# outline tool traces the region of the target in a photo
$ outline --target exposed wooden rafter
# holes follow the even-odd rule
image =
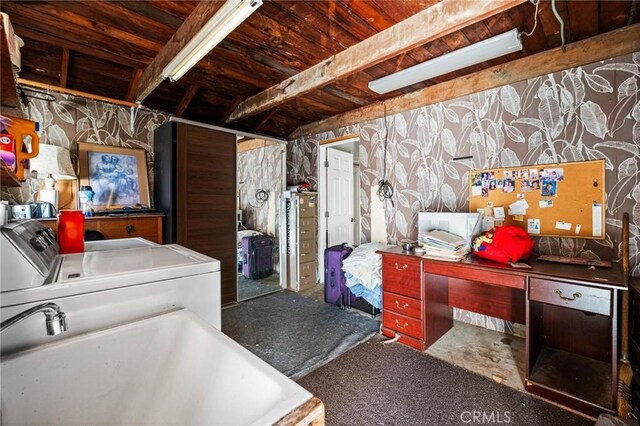
[[[63,48],[62,51],[61,63],[60,80],[60,87],[66,88],[67,86],[68,72],[69,66],[70,50],[67,48]]]
[[[290,140],[376,119],[384,115],[385,105],[387,114],[400,112],[452,99],[512,83],[607,59],[640,51],[640,23],[566,45],[566,53],[560,47],[486,69],[384,101],[301,126],[289,136]]]
[[[143,73],[140,84],[137,90],[135,98],[139,103],[143,100],[163,81],[162,76],[162,72],[166,66],[181,50],[198,32],[204,25],[222,6],[224,2],[204,1],[199,3],[167,43],[156,56]]]
[[[190,85],[181,100],[176,110],[174,115],[177,117],[181,117],[190,103],[193,98],[198,90],[198,86]]]
[[[28,86],[55,92],[67,94],[74,96],[85,98],[107,103],[129,107],[140,107],[137,104],[119,99],[96,95],[86,92],[70,89],[48,84],[25,79],[17,78],[17,83],[21,85]]]
[[[391,58],[419,46],[511,8],[527,0],[477,0],[470,2],[464,2],[457,0],[444,0],[435,5],[330,57],[325,60],[242,102],[230,116],[227,123],[245,118],[275,107],[290,100]]]
[[[125,99],[126,101],[131,102],[133,101],[137,89],[142,75],[142,68],[135,68],[130,81]]]

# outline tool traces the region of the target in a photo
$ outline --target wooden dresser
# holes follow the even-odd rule
[[[453,307],[487,315],[526,325],[526,345],[525,388],[530,392],[595,417],[602,413],[615,413],[617,384],[618,338],[618,312],[620,292],[626,290],[620,265],[615,263],[612,269],[600,268],[591,270],[586,267],[540,262],[529,258],[530,270],[520,270],[504,265],[471,257],[459,263],[430,260],[403,252],[399,248],[382,251],[383,311],[382,333],[389,337],[399,336],[400,342],[419,350],[427,349],[453,326]]]
[[[139,237],[161,244],[163,243],[162,238],[162,224],[163,214],[131,214],[129,215],[107,216],[98,216],[85,218],[85,230],[95,230],[101,232],[108,239],[130,238]],[[57,232],[57,219],[37,219],[44,225],[50,227]]]

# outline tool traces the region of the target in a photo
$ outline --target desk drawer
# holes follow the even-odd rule
[[[525,276],[507,273],[502,271],[496,272],[475,268],[471,268],[463,264],[462,265],[453,263],[431,261],[427,259],[424,262],[424,272],[461,279],[506,287],[510,287],[523,290],[527,287],[525,284],[526,280]]]
[[[383,306],[384,310],[387,310],[402,314],[417,319],[422,319],[422,301],[398,295],[385,291],[383,293]]]
[[[572,284],[556,281],[537,279],[539,278],[531,278],[529,296],[530,300],[578,310],[610,316],[611,314],[611,290],[600,288]]]
[[[423,338],[423,325],[422,321],[402,315],[387,310],[383,310],[383,323],[384,327],[388,328],[411,337],[422,340]]]
[[[129,219],[104,221],[100,222],[98,229],[101,232],[109,239],[123,238],[144,237],[156,236],[158,232],[156,218],[142,219],[138,218],[135,220],[127,220]]]
[[[421,281],[421,274],[420,261],[401,256],[397,256],[383,255],[383,261],[382,282],[383,290],[410,297],[422,300]]]

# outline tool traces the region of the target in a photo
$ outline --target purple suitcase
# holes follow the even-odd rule
[[[330,247],[325,250],[325,302],[335,304],[343,309],[353,301],[358,299],[350,293],[346,285],[346,278],[342,268],[342,261],[350,255],[353,249],[345,243]],[[351,301],[346,300],[350,295]]]
[[[243,257],[242,272],[244,277],[248,279],[258,279],[273,275],[273,239],[268,236],[259,235],[255,236],[243,237],[242,242]]]

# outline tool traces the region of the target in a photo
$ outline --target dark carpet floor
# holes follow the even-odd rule
[[[276,293],[243,302],[222,311],[222,328],[223,332],[274,367],[288,376],[295,379],[324,364],[369,338],[378,331],[380,323],[351,311],[343,311],[332,305],[324,303],[286,291]]]
[[[281,290],[280,283],[280,274],[274,274],[268,277],[256,280],[252,280],[245,278],[242,274],[238,274],[237,282],[238,300],[242,301],[246,300]]]
[[[593,422],[536,398],[434,358],[426,354],[395,343],[386,345],[379,343],[384,339],[376,336],[298,380],[300,384],[322,400],[325,404],[327,425],[439,425],[504,424],[532,426],[571,425],[593,425]],[[474,411],[479,413],[473,422]]]

